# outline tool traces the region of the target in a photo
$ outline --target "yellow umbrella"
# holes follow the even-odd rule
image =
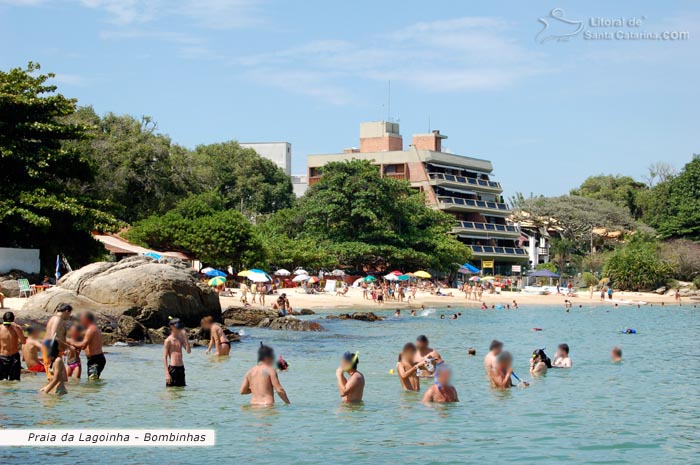
[[[211,279],[208,282],[210,286],[215,287],[222,285],[226,283],[226,278],[222,277],[215,277]]]
[[[420,278],[427,279],[431,278],[431,275],[425,271],[420,270],[413,273],[414,276]]]
[[[482,278],[480,278],[484,281],[488,281],[495,280],[495,277],[491,276],[487,276]]]
[[[237,276],[242,277],[247,277],[254,273],[253,271],[249,270],[243,270],[237,274]]]

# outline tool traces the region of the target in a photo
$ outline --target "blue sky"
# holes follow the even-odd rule
[[[391,80],[391,117],[399,119],[406,146],[412,134],[438,128],[449,137],[445,146],[454,153],[490,159],[508,195],[518,192],[552,195],[564,193],[590,175],[610,172],[642,177],[650,163],[664,160],[679,168],[700,150],[698,138],[700,5],[691,1],[662,2],[414,1],[167,0],[0,0],[0,66],[5,69],[37,61],[44,71],[56,72],[59,90],[102,113],[109,111],[155,117],[161,131],[186,146],[236,139],[242,141],[290,141],[293,145],[293,172],[304,173],[306,154],[335,152],[358,144],[359,122],[387,118],[387,82]],[[586,38],[583,34],[687,32],[687,40],[647,40]],[[589,18],[624,19],[623,26],[593,27]],[[558,7],[567,24],[549,14]]]

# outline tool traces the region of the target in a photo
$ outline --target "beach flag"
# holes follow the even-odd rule
[[[60,256],[61,255],[57,255],[56,262],[55,276],[56,282],[58,281],[61,275],[60,270],[61,263]]]

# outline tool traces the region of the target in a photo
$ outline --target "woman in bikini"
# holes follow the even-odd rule
[[[68,378],[72,377],[76,379],[80,379],[82,371],[81,361],[80,356],[81,350],[73,346],[73,344],[79,344],[82,340],[82,328],[79,324],[75,323],[70,326],[67,335],[67,341],[71,345],[66,352],[66,373]]]
[[[210,331],[210,341],[206,352],[207,356],[211,351],[214,346],[216,356],[228,356],[230,353],[230,343],[221,325],[214,322],[212,316],[206,316],[201,321],[202,328]]]

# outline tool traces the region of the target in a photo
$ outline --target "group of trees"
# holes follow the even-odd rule
[[[629,289],[647,289],[667,283],[671,279],[694,281],[700,276],[700,245],[696,241],[700,241],[700,157],[696,155],[677,173],[668,163],[658,163],[651,166],[645,181],[636,180],[628,176],[604,175],[590,177],[567,195],[553,198],[516,196],[512,200],[516,219],[529,222],[544,230],[556,231],[550,247],[551,262],[547,268],[570,275],[587,272],[585,282],[593,271],[611,280],[614,285]],[[598,229],[620,232],[613,240],[593,232]]]
[[[451,218],[426,206],[422,195],[410,189],[408,182],[381,177],[377,168],[366,161],[331,165],[324,169],[324,177],[297,203],[289,177],[273,163],[233,141],[196,147],[193,151],[172,142],[151,119],[112,114],[100,116],[90,107],[77,107],[77,100],[64,97],[49,82],[53,74],[40,74],[38,65],[30,63],[27,68],[16,68],[0,74],[0,246],[40,248],[45,270],[51,269],[56,254],[63,254],[78,267],[105,254],[101,246],[90,237],[93,231],[111,232],[126,229],[125,238],[151,248],[189,252],[208,265],[221,267],[284,266],[305,265],[313,268],[342,266],[363,270],[387,267],[455,269],[470,257],[470,249],[445,234],[451,227]]]

